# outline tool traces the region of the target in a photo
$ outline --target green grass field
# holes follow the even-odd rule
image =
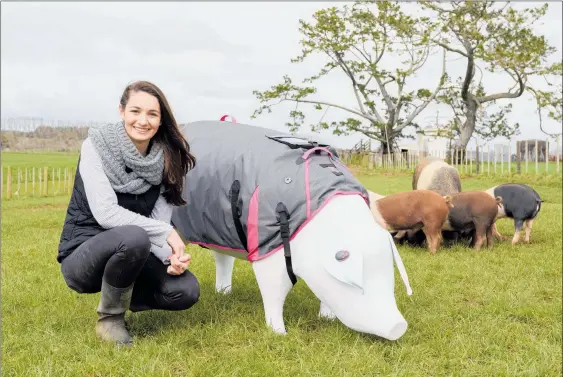
[[[64,153],[60,152],[44,153],[10,152],[2,152],[1,155],[2,168],[9,167],[16,169],[35,168],[46,166],[50,168],[56,168],[75,167],[77,163],[79,155],[78,153]]]
[[[99,294],[79,295],[66,287],[55,257],[68,196],[2,201],[2,376],[105,376],[413,376],[462,376],[466,377],[505,376],[560,376],[562,371],[562,257],[562,193],[560,181],[531,182],[545,201],[534,225],[531,243],[511,246],[510,241],[496,242],[494,248],[476,252],[464,246],[442,249],[433,257],[423,248],[399,247],[414,293],[408,297],[397,273],[395,292],[399,308],[410,325],[403,338],[393,342],[354,332],[340,323],[317,318],[319,302],[301,280],[291,292],[285,305],[286,336],[275,335],[266,328],[260,294],[249,263],[236,260],[232,294],[225,296],[214,293],[215,264],[209,251],[192,246],[187,247],[193,258],[191,268],[201,284],[201,300],[191,309],[181,312],[154,311],[128,314],[127,319],[136,342],[133,348],[120,350],[96,339],[94,331]],[[411,175],[359,174],[366,187],[382,194],[410,190]],[[494,179],[463,179],[463,190],[485,189],[499,183],[500,178]],[[498,227],[502,234],[509,235],[514,231],[511,220],[499,220]]]

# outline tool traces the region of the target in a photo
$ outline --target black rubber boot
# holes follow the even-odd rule
[[[126,288],[117,288],[110,285],[103,279],[102,284],[100,301],[97,310],[99,318],[96,324],[96,332],[97,336],[106,341],[113,342],[120,346],[127,345],[132,345],[132,339],[126,327],[124,318],[126,312],[130,305],[132,294],[134,284]]]

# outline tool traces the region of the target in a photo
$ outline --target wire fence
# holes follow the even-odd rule
[[[371,151],[358,151],[354,149],[346,150],[339,150],[340,159],[346,164],[363,167],[369,169],[380,169],[392,171],[414,170],[417,164],[425,157],[432,156],[440,158],[458,169],[459,173],[474,174],[540,174],[544,173],[551,174],[559,174],[561,170],[562,156],[559,137],[555,142],[555,152],[549,152],[552,146],[549,140],[543,141],[536,140],[532,144],[528,141],[516,141],[516,149],[512,150],[513,143],[509,142],[505,145],[491,144],[477,146],[473,149],[460,150],[454,149],[446,150],[442,149],[426,150],[413,149],[394,153],[383,154]]]
[[[540,147],[538,140],[532,147],[528,142],[516,141],[516,151],[511,150],[511,143],[501,147],[488,145],[465,151],[453,149],[449,150],[413,150],[382,155],[373,151],[338,150],[340,158],[347,165],[363,167],[370,170],[403,171],[413,171],[418,163],[426,156],[434,156],[442,159],[456,168],[461,173],[472,175],[549,174],[557,175],[561,173],[562,155],[560,141],[557,138],[555,153],[549,153],[549,142],[545,141],[545,148]],[[7,200],[49,196],[70,195],[74,182],[76,166],[62,167],[57,167],[44,166],[40,167],[2,167],[0,172],[1,178],[0,197]]]
[[[74,178],[76,169],[71,167],[61,168],[51,168],[47,167],[18,168],[2,167],[1,172],[1,190],[0,194],[2,199],[14,199],[65,195],[70,195],[74,182]]]

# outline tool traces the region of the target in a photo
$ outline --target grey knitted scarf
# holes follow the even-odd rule
[[[153,140],[149,153],[145,156],[142,156],[135,145],[129,137],[126,132],[123,121],[113,124],[108,124],[101,127],[90,127],[88,135],[101,158],[104,170],[114,190],[121,193],[141,194],[147,191],[153,185],[158,185],[161,183],[164,169],[164,153],[161,145]],[[127,174],[126,167],[130,168],[133,171]]]

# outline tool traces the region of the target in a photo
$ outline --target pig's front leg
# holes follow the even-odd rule
[[[406,236],[407,232],[408,231],[402,230],[398,232],[397,233],[394,237],[396,240],[401,240],[402,238]]]
[[[235,259],[234,257],[227,255],[214,251],[214,255],[216,267],[216,282],[215,284],[216,292],[223,293],[230,293],[232,289],[232,275]]]
[[[335,314],[332,311],[326,304],[321,301],[320,306],[320,308],[318,316],[322,318],[330,319],[331,320],[336,318]]]
[[[274,332],[281,334],[286,334],[286,331],[283,318],[283,306],[288,293],[292,287],[286,268],[283,249],[261,260],[253,262],[253,267],[262,298],[264,307],[266,323]]]

